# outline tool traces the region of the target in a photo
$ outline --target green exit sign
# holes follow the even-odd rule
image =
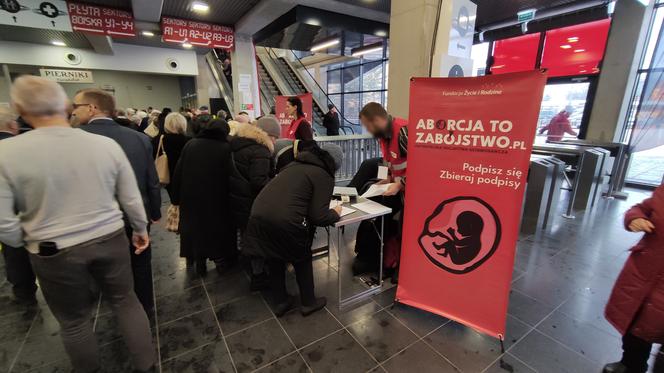
[[[535,18],[536,10],[537,9],[528,9],[520,11],[517,13],[518,21],[521,22],[525,22],[530,21]]]

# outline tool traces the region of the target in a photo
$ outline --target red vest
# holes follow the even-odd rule
[[[305,119],[306,118],[302,117],[293,120],[288,128],[287,139],[296,140],[296,137],[297,131],[300,125]]]
[[[408,123],[405,119],[393,117],[392,119],[391,138],[387,139],[382,138],[379,140],[384,161],[387,163],[390,173],[393,178],[406,176],[407,158],[401,156],[401,152],[399,146],[399,135],[402,128],[407,127]]]

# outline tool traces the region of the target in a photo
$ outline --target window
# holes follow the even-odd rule
[[[628,116],[623,131],[623,142],[629,143],[632,152],[630,165],[625,179],[632,183],[653,186],[661,185],[664,173],[664,96],[661,92],[664,92],[664,28],[661,24],[664,20],[664,1],[659,1],[656,5],[656,10],[653,16],[650,30],[641,68],[638,74]]]
[[[489,45],[488,41],[487,43],[476,44],[472,46],[471,53],[471,57],[473,60],[473,65],[472,76],[482,76],[486,74],[486,68],[489,50]]]
[[[538,123],[538,128],[536,141],[545,141],[546,137],[546,132],[540,135],[540,130],[549,124],[553,118],[559,114],[564,110],[571,110],[567,119],[570,123],[573,130],[578,133],[580,129],[586,103],[590,83],[587,82],[583,83],[574,83],[550,84],[545,87]],[[576,136],[565,132],[564,138],[575,138]]]
[[[327,66],[327,89],[329,97],[338,109],[342,116],[343,125],[355,127],[355,133],[361,133],[359,118],[359,112],[364,105],[369,102],[377,102],[386,106],[389,64],[388,59],[388,46],[387,39],[369,35],[363,35],[344,31],[342,39],[342,48],[347,56],[351,56],[351,50],[358,47],[383,43],[383,47],[379,50],[373,51],[364,55],[360,58],[354,58],[346,62]]]
[[[490,71],[495,74],[533,70],[536,66],[536,62],[538,53],[540,38],[540,34],[536,33],[497,41],[494,43],[493,56],[494,60]]]
[[[611,19],[606,19],[598,21],[551,30],[546,32],[545,43],[541,61],[541,68],[548,68],[548,77],[555,77],[594,74],[599,73],[599,65],[604,55]]]

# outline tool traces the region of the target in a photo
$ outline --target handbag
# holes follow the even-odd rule
[[[159,141],[157,152],[157,157],[155,161],[155,165],[159,179],[160,183],[163,185],[168,185],[170,182],[170,174],[168,162],[168,158],[163,148],[163,140],[164,136],[162,135]]]
[[[174,205],[170,205],[167,210],[166,229],[171,232],[179,232],[179,220],[180,216],[179,211],[179,206]]]
[[[148,135],[150,138],[154,138],[159,135],[160,132],[158,127],[154,124],[154,120],[152,123],[150,123],[144,131],[144,134]]]

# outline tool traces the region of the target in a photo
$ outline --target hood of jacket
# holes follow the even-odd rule
[[[227,142],[230,129],[228,125],[225,121],[216,120],[211,122],[200,131],[196,136],[196,138],[202,138],[216,140],[220,141]]]
[[[256,143],[266,147],[272,155],[274,152],[274,145],[266,132],[257,127],[250,124],[241,124],[236,126],[236,132],[231,144],[233,151],[237,151],[245,147],[253,145]]]
[[[298,154],[296,161],[298,163],[309,164],[317,166],[325,170],[329,174],[334,178],[335,172],[335,164],[334,160],[331,155],[325,151],[317,147],[312,148]]]

